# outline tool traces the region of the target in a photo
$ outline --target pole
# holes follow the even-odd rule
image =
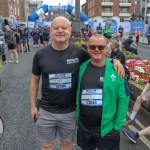
[[[147,11],[147,6],[148,0],[145,0],[145,5],[144,18],[144,27],[143,38],[143,42],[144,44],[144,40],[146,29],[146,23]]]
[[[75,19],[76,21],[80,21],[80,0],[75,0]]]

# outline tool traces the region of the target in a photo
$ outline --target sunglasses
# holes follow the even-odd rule
[[[91,50],[95,50],[97,46],[98,50],[104,50],[106,46],[101,45],[95,46],[97,45],[89,45],[89,47]]]

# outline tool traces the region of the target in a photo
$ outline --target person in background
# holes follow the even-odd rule
[[[24,54],[24,50],[23,47],[25,46],[27,53],[29,53],[28,48],[27,39],[26,34],[27,36],[27,29],[24,24],[21,24],[19,29],[18,30],[19,35],[20,39],[19,38],[21,48],[22,54]]]
[[[130,117],[129,117],[124,125],[124,127],[128,127],[126,126],[131,125],[135,123],[135,119],[137,114],[141,107],[141,105],[143,102],[147,102],[149,109],[150,107],[150,78],[149,80],[145,86],[140,96],[138,96],[133,107]]]
[[[108,24],[107,27],[107,38],[110,42],[110,40],[112,36],[112,32],[113,34],[111,26]]]
[[[15,62],[17,65],[19,63],[18,54],[16,48],[16,40],[14,36],[14,32],[10,29],[9,25],[5,25],[5,28],[6,32],[4,33],[4,37],[6,42],[8,46],[9,56],[10,54],[10,60],[7,62],[14,63]],[[14,56],[15,56],[15,60],[14,61]]]
[[[43,36],[43,40],[44,46],[48,46],[48,43],[50,39],[50,31],[48,27],[49,26],[44,26],[44,29],[42,30]]]
[[[0,61],[1,59],[3,63],[7,63],[6,58],[6,54],[5,45],[4,32],[3,34],[2,30],[0,30],[0,58],[1,56]]]
[[[34,46],[34,47],[38,47],[39,45],[38,46],[39,35],[39,31],[37,27],[35,26],[32,32],[33,41],[34,43],[33,42]]]
[[[88,32],[88,37],[91,37],[93,33],[92,28],[90,25]]]
[[[107,31],[108,25],[106,24],[102,31],[103,35],[107,38]]]
[[[137,55],[138,55],[137,48],[137,44],[136,44],[134,40],[133,42],[133,36],[129,36],[124,42],[123,44],[125,49],[128,51],[129,51]],[[132,43],[136,48],[132,47],[131,46]]]
[[[98,34],[102,34],[102,27],[100,22],[96,29],[97,33]]]
[[[125,79],[128,81],[130,78],[130,72],[126,66],[125,65],[125,56],[122,51],[121,52],[119,48],[119,44],[118,40],[116,40],[112,39],[110,43],[110,47],[112,51],[111,52],[110,58],[114,59],[118,59],[121,63],[123,66],[125,70]]]
[[[121,25],[119,25],[118,32],[119,34],[120,32],[120,39],[122,42],[122,40],[124,29]]]
[[[136,143],[138,139],[142,136],[144,136],[150,134],[150,126],[149,126],[144,129],[137,132],[133,132],[133,131],[127,129],[123,129],[123,132],[126,137],[131,141],[134,143]]]
[[[134,33],[136,38],[136,43],[138,46],[139,41],[140,33],[141,35],[139,28],[137,26],[136,29]]]
[[[38,27],[39,31],[39,35],[40,41],[41,46],[43,46],[43,30],[41,26]]]
[[[89,44],[87,48],[91,57],[92,58],[81,64],[79,72],[78,86],[77,97],[77,106],[76,115],[78,127],[77,134],[77,144],[84,150],[93,150],[96,148],[99,150],[120,150],[120,131],[124,122],[128,107],[129,99],[129,89],[125,82],[124,78],[119,77],[117,72],[114,69],[112,64],[105,56],[107,51],[107,47],[108,43],[106,38],[102,35],[98,34],[94,34],[89,39]]]
[[[149,27],[146,33],[147,38],[148,42],[148,45],[150,45],[150,27]]]
[[[87,40],[87,35],[88,37],[87,32],[88,34],[88,30],[85,24],[82,29],[81,27],[80,34],[81,34],[81,38],[83,38],[85,40]]]

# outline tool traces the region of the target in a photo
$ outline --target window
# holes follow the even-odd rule
[[[104,7],[103,10],[104,13],[111,13],[112,12],[112,8],[110,7]]]
[[[113,2],[113,0],[103,0],[103,2]]]
[[[127,0],[120,0],[121,3],[129,3],[129,1]]]
[[[120,11],[120,13],[128,13],[128,8],[121,8]]]

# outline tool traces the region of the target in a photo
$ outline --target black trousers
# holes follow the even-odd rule
[[[3,54],[2,57],[2,61],[5,62],[6,60],[6,54]]]
[[[95,150],[96,147],[99,150],[120,150],[120,132],[113,129],[107,134],[103,137],[101,136],[100,131],[100,127],[90,127],[88,128],[84,126],[79,123],[78,129],[77,132],[77,143],[82,149],[83,150]]]

